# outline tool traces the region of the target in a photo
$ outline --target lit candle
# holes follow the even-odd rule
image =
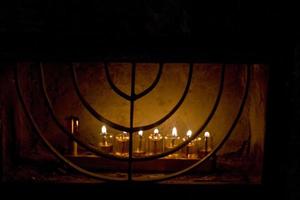
[[[172,132],[172,141],[171,145],[172,143],[172,149],[175,145],[175,141],[177,137],[177,131],[176,127],[173,127]]]
[[[101,128],[101,131],[102,135],[107,135],[107,131],[106,126],[103,125]]]
[[[205,152],[207,155],[208,151],[208,138],[210,137],[210,133],[209,132],[205,132],[204,134],[205,140]]]
[[[197,158],[196,150],[195,141],[191,141],[191,142],[187,144],[188,145],[184,148],[185,152],[184,153],[186,158]],[[190,130],[188,130],[186,134],[186,137],[182,139],[184,140],[182,141],[185,141],[189,139],[192,135],[192,131]]]
[[[113,143],[112,145],[113,136],[111,134],[107,133],[107,130],[105,126],[103,125],[101,129],[100,137],[100,141],[99,145],[101,150],[107,153],[112,153],[113,149]]]
[[[157,153],[157,142],[159,131],[157,128],[154,130],[154,138],[153,136],[154,142],[154,146],[153,153]]]
[[[164,138],[165,151],[168,151],[172,149],[177,145],[178,145],[180,141],[180,137],[178,137],[177,131],[176,127],[173,127],[171,132],[164,137]],[[178,152],[176,152],[167,156],[169,157],[167,158],[177,158],[178,156]]]
[[[143,146],[144,142],[143,131],[141,130],[139,131],[137,132],[139,133],[135,133],[134,136],[134,141],[133,139],[134,144],[133,149],[134,147],[133,155],[137,157],[142,156],[145,154],[144,145]]]
[[[138,150],[139,151],[141,152],[142,150],[142,140],[143,132],[141,129],[138,133],[139,137],[139,141]]]
[[[191,141],[187,146],[186,156],[189,157],[189,156],[192,152],[192,148],[194,145]],[[192,135],[192,131],[190,130],[188,130],[186,134],[187,135],[187,139],[189,139]]]
[[[128,156],[129,144],[129,134],[127,132],[124,132],[119,134],[116,136],[115,153],[118,155],[123,156]]]
[[[159,134],[159,130],[156,128],[152,134],[150,134],[149,139],[149,154],[154,154],[161,153],[163,150],[163,138],[161,134]]]

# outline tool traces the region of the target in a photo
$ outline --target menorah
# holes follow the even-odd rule
[[[153,154],[146,154],[135,156],[133,149],[133,137],[135,133],[152,129],[157,127],[162,124],[172,116],[180,107],[188,94],[192,79],[194,63],[188,63],[188,76],[184,90],[180,98],[171,110],[160,119],[147,125],[139,126],[134,126],[135,108],[135,102],[150,93],[157,85],[163,72],[164,63],[160,63],[156,77],[152,84],[142,92],[136,94],[136,63],[131,63],[131,73],[130,96],[117,87],[113,82],[110,75],[108,62],[104,62],[104,68],[107,81],[114,92],[122,98],[130,102],[129,126],[125,126],[114,122],[106,118],[96,111],[88,102],[82,94],[79,88],[76,69],[78,64],[74,63],[69,65],[71,71],[73,84],[77,95],[85,109],[97,120],[119,131],[128,133],[129,138],[128,149],[128,156],[124,156],[108,153],[102,149],[88,143],[82,140],[63,125],[59,121],[47,92],[43,63],[39,63],[40,84],[42,88],[43,95],[45,99],[53,121],[59,129],[73,141],[94,154],[101,157],[118,161],[127,162],[128,167],[127,174],[125,178],[107,176],[100,173],[96,173],[81,167],[73,162],[67,157],[58,151],[47,139],[43,134],[32,114],[25,102],[21,86],[19,67],[17,66],[15,70],[16,84],[17,92],[22,106],[27,117],[34,128],[36,133],[48,148],[56,157],[75,170],[87,176],[102,180],[111,181],[149,182],[167,180],[186,173],[197,167],[201,166],[206,161],[216,154],[226,142],[235,128],[242,114],[249,91],[251,68],[250,63],[245,67],[244,72],[246,79],[244,90],[240,105],[238,107],[238,111],[229,129],[225,132],[223,137],[215,147],[194,163],[186,168],[167,175],[162,175],[154,178],[134,177],[132,166],[134,162],[149,161],[165,157],[171,155],[185,147],[201,135],[214,116],[221,100],[224,87],[226,64],[224,64],[220,67],[218,91],[211,109],[205,120],[194,133],[189,135],[187,139],[169,148],[165,151]]]

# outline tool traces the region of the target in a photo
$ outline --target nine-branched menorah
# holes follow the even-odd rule
[[[16,87],[19,98],[26,115],[29,119],[39,137],[53,154],[62,161],[77,171],[88,176],[99,179],[109,181],[126,181],[141,182],[160,181],[173,178],[183,174],[195,168],[217,153],[227,140],[233,131],[241,116],[249,91],[251,69],[251,65],[247,65],[245,68],[246,83],[241,102],[238,108],[238,111],[231,125],[220,142],[209,152],[203,157],[189,167],[173,173],[153,178],[133,177],[132,168],[133,162],[152,160],[164,157],[174,153],[187,145],[201,134],[207,126],[213,117],[217,109],[222,96],[224,86],[225,72],[226,66],[224,63],[220,68],[220,78],[218,92],[213,105],[209,114],[206,118],[201,126],[186,140],[174,147],[158,154],[139,156],[137,157],[133,155],[133,134],[141,130],[145,131],[156,127],[162,124],[172,116],[184,102],[189,90],[193,74],[193,63],[188,64],[189,71],[185,87],[181,97],[171,110],[164,116],[160,119],[152,123],[141,126],[133,126],[134,121],[135,101],[143,97],[152,91],[156,86],[160,80],[163,69],[163,63],[159,63],[158,71],[155,79],[149,87],[140,93],[135,93],[136,79],[136,63],[132,63],[131,68],[130,96],[122,91],[115,85],[110,77],[108,63],[104,63],[105,72],[109,85],[116,94],[130,102],[129,125],[128,127],[116,123],[106,118],[99,113],[89,104],[80,91],[77,77],[76,68],[77,64],[70,64],[70,68],[72,73],[72,78],[76,93],[81,102],[88,111],[92,115],[98,120],[117,130],[128,133],[129,135],[128,157],[120,156],[107,153],[96,147],[81,140],[78,136],[71,133],[65,126],[60,123],[54,110],[46,89],[46,81],[45,79],[43,63],[40,63],[40,81],[44,97],[52,119],[62,132],[81,146],[99,156],[110,159],[121,161],[128,162],[128,168],[127,177],[123,178],[107,176],[87,170],[83,168],[71,161],[57,150],[46,138],[37,124],[24,100],[24,96],[21,87],[20,74],[18,65],[15,69]]]

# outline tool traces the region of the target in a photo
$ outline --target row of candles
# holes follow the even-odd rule
[[[176,127],[173,127],[170,133],[163,137],[159,132],[157,128],[147,137],[145,137],[142,130],[138,131],[139,132],[133,134],[133,156],[137,157],[140,156],[150,155],[157,154],[170,150],[174,148],[181,143],[189,139],[192,135],[192,131],[188,130],[185,137],[181,138],[178,135]],[[128,157],[129,143],[129,133],[125,132],[119,134],[114,137],[112,134],[108,133],[106,127],[102,125],[100,136],[99,148],[104,152],[109,153],[113,153],[119,156],[123,156]],[[209,143],[210,133],[205,131],[204,138],[204,145],[201,137],[198,137],[189,143],[184,147],[178,151],[168,156],[174,158],[198,158],[202,155],[207,154],[211,149]]]
[[[157,154],[170,150],[174,148],[178,145],[187,140],[192,136],[192,131],[188,130],[183,138],[179,138],[176,127],[173,127],[171,132],[164,136],[159,133],[159,129],[157,127],[147,138],[144,134],[142,130],[138,131],[139,132],[133,134],[133,156],[137,157],[141,156]],[[100,140],[98,146],[101,151],[111,154],[128,157],[129,147],[129,143],[130,135],[126,132],[120,133],[115,136],[107,131],[106,126],[102,126],[100,134]],[[185,146],[178,151],[168,156],[174,158],[198,158],[206,154],[211,151],[211,146],[210,133],[206,131],[204,134],[204,142],[200,136],[190,142]],[[78,134],[79,130],[79,118],[71,116],[67,118],[67,127],[72,134]],[[70,139],[69,148],[69,153],[75,156],[78,154],[77,147],[77,143],[71,140]]]

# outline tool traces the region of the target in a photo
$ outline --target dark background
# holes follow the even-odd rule
[[[64,194],[71,195],[83,194],[88,196],[92,193],[98,195],[102,193],[114,195],[120,195],[145,190],[145,194],[155,197],[162,194],[193,197],[197,194],[210,198],[225,197],[241,199],[265,198],[294,199],[299,199],[299,151],[300,139],[298,126],[300,117],[299,101],[300,51],[296,10],[296,6],[274,2],[270,3],[249,3],[242,1],[226,1],[219,3],[212,1],[197,2],[174,0],[156,1],[152,0],[116,1],[85,1],[75,0],[71,2],[63,1],[34,1],[30,0],[24,1],[0,2],[0,58],[2,63],[8,63],[18,61],[76,61],[112,59],[149,60],[194,61],[236,63],[266,63],[270,65],[270,84],[268,105],[264,179],[262,186],[201,186],[197,185],[183,186],[178,190],[179,186],[157,185],[73,185],[54,185],[2,184],[1,189],[9,195],[22,194],[30,194],[34,196],[43,195],[54,197]]]

